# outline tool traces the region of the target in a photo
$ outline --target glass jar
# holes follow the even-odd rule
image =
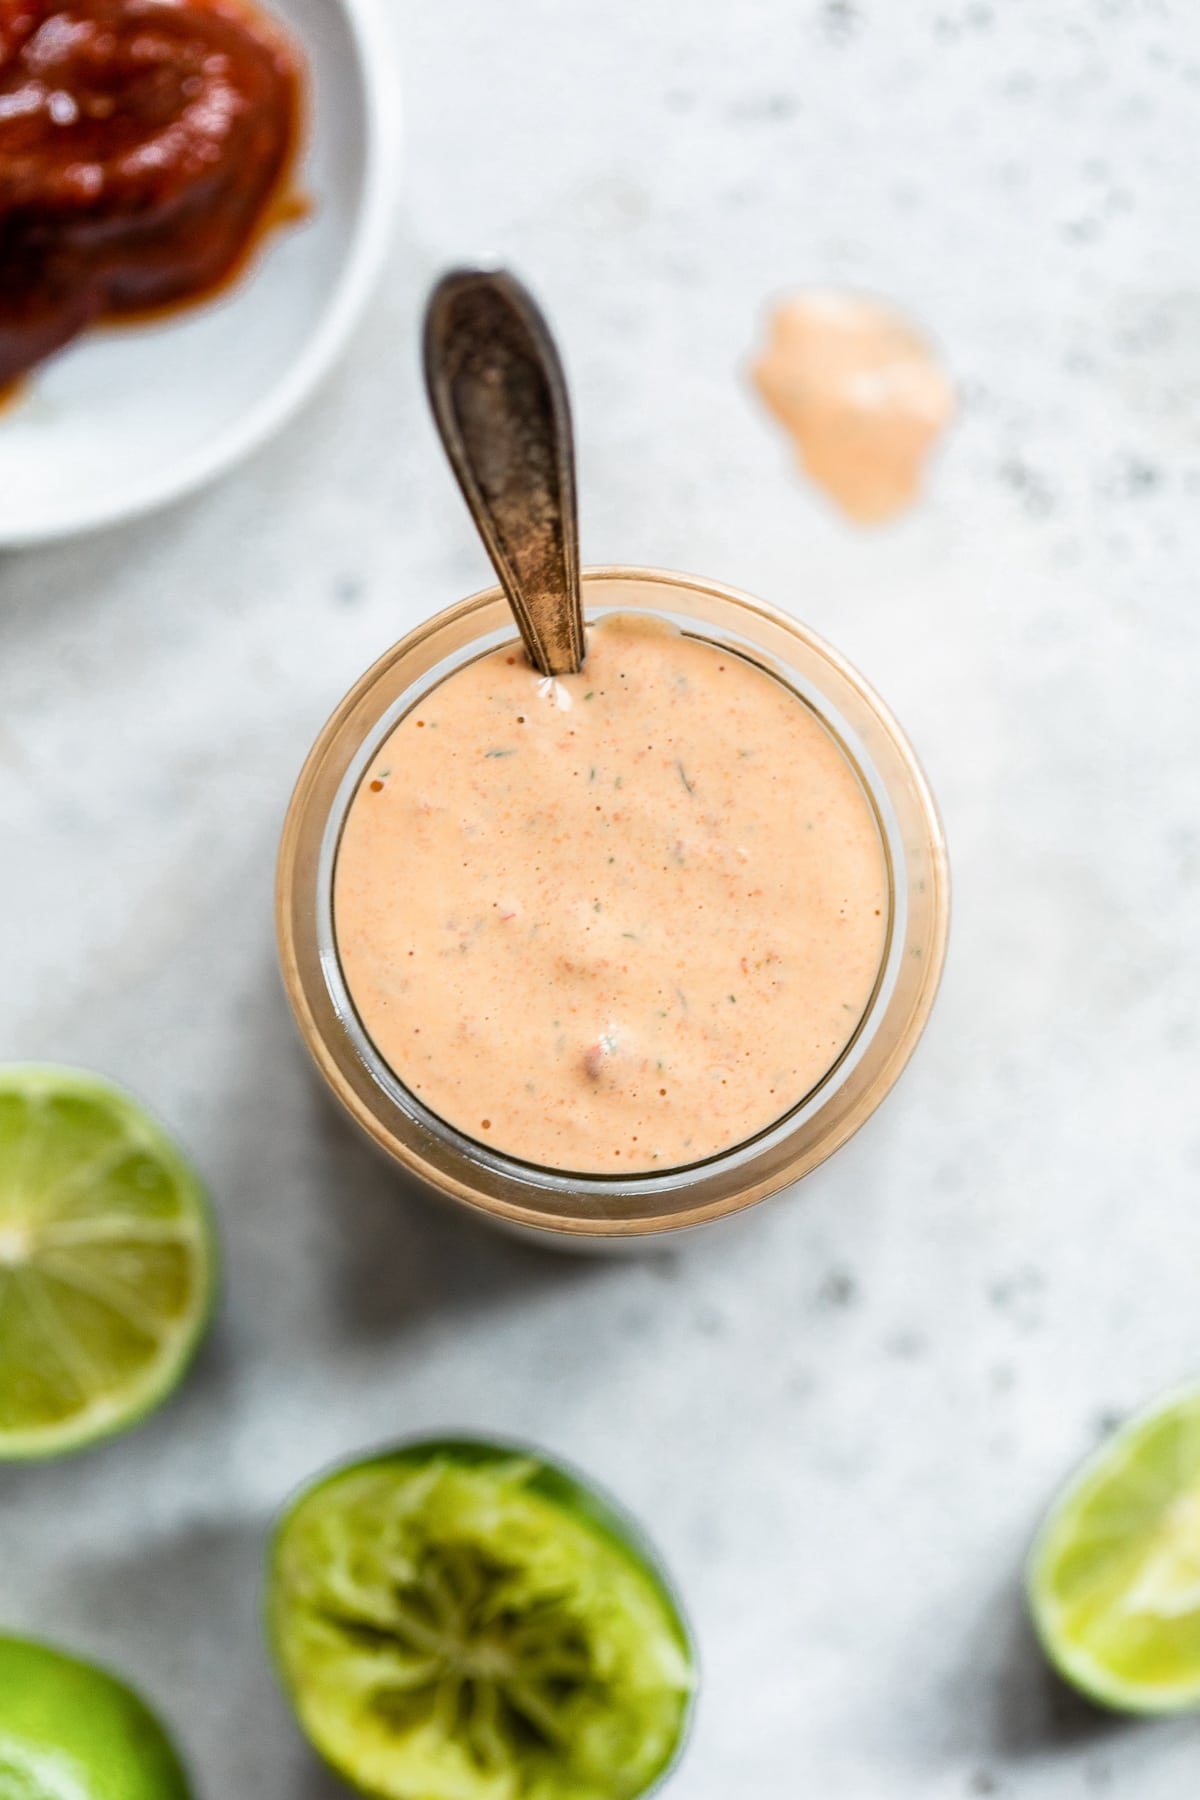
[[[887,865],[890,894],[888,927],[879,977],[854,1038],[817,1086],[784,1117],[746,1142],[695,1165],[621,1177],[547,1169],[495,1151],[447,1125],[409,1091],[378,1055],[355,1013],[340,967],[333,921],[333,873],[343,822],[363,773],[398,720],[461,664],[518,639],[507,603],[498,587],[475,595],[431,618],[387,651],[360,679],[323,728],[301,772],[285,822],[278,863],[276,909],[279,950],[285,987],[304,1042],[335,1097],[382,1150],[427,1186],[499,1224],[598,1246],[702,1225],[737,1213],[805,1175],[847,1141],[888,1094],[912,1053],[932,1007],[944,960],[949,922],[949,878],[943,831],[932,796],[910,744],[873,690],[829,645],[783,612],[721,584],[660,571],[618,565],[584,571],[584,603],[589,621],[613,611],[653,613],[766,669],[814,709],[856,770],[875,812]]]

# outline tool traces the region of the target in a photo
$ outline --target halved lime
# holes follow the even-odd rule
[[[0,1461],[59,1455],[132,1425],[176,1388],[207,1324],[214,1286],[216,1250],[207,1201],[199,1179],[173,1143],[137,1102],[110,1084],[84,1071],[46,1066],[0,1066]]]
[[[36,1642],[0,1636],[0,1797],[4,1800],[188,1800],[191,1791],[178,1757],[161,1725],[138,1695],[108,1672]]]
[[[1104,1706],[1135,1713],[1166,1713],[1200,1708],[1200,1389],[1171,1397],[1129,1422],[1086,1463],[1053,1507],[1036,1540],[1029,1562],[1028,1587],[1034,1624],[1048,1657],[1064,1678]]]
[[[284,1681],[302,1727],[319,1753],[345,1778],[377,1800],[633,1800],[647,1791],[671,1763],[683,1738],[696,1677],[691,1643],[674,1598],[634,1526],[576,1479],[521,1448],[457,1440],[416,1443],[344,1468],[307,1489],[284,1516],[275,1533],[269,1581],[269,1627]]]

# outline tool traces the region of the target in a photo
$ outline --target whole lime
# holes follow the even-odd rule
[[[0,1636],[0,1800],[189,1800],[191,1789],[167,1733],[139,1696],[108,1672],[37,1642]]]

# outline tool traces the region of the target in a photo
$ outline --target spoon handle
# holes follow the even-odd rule
[[[423,365],[429,399],[447,455],[514,614],[529,658],[544,676],[578,672],[585,652],[571,415],[563,369],[546,321],[527,290],[506,270],[454,270],[438,281],[426,306]]]

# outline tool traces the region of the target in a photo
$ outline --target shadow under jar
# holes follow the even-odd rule
[[[283,981],[302,1036],[330,1090],[384,1152],[431,1188],[497,1223],[587,1247],[684,1229],[733,1215],[808,1173],[848,1139],[881,1103],[910,1057],[930,1012],[943,966],[949,919],[949,882],[944,839],[936,807],[911,747],[875,693],[834,650],[787,615],[728,587],[681,575],[622,566],[584,571],[584,600],[589,626],[609,614],[647,614],[764,670],[813,711],[858,777],[878,829],[886,878],[886,917],[879,974],[852,1037],[818,1082],[784,1114],[755,1135],[700,1162],[615,1175],[540,1166],[468,1136],[432,1112],[381,1057],[358,1015],[339,958],[334,911],[335,869],[346,819],[364,776],[394,727],[458,669],[493,650],[519,647],[507,603],[498,587],[471,597],[423,624],[380,658],[344,699],[319,735],[293,793],[280,848],[275,906]]]

